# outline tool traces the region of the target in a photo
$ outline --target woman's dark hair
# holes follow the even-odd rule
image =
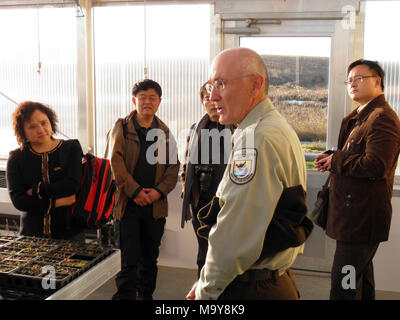
[[[206,88],[206,86],[208,82],[204,83],[201,87],[199,92],[200,94],[200,98],[201,102],[203,102],[204,96],[208,94],[208,92]]]
[[[58,129],[57,124],[58,120],[55,111],[48,106],[38,102],[26,101],[19,104],[15,110],[12,115],[12,121],[15,137],[16,135],[17,143],[23,148],[28,142],[25,135],[24,128],[24,123],[30,119],[34,111],[38,110],[46,114],[50,122],[53,133],[56,133]]]
[[[141,91],[146,91],[153,88],[161,99],[162,94],[162,90],[160,85],[155,81],[150,79],[145,79],[136,83],[135,83],[132,89],[132,96],[136,97],[137,93]]]
[[[385,73],[384,71],[377,61],[373,61],[369,60],[359,59],[350,64],[347,71],[347,76],[353,68],[359,65],[365,65],[369,67],[369,68],[372,72],[374,76],[379,76],[381,79],[381,88],[383,92],[384,90],[384,79]]]

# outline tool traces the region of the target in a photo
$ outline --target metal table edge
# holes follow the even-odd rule
[[[67,285],[50,296],[45,299],[47,300],[83,300],[114,276],[121,270],[121,255],[119,249],[114,249],[112,253],[106,258],[82,274]]]

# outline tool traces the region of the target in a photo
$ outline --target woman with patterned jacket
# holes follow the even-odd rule
[[[73,225],[71,215],[71,208],[75,200],[75,196],[80,186],[82,171],[81,166],[82,150],[78,140],[62,140],[52,137],[57,130],[57,115],[49,106],[36,102],[26,101],[19,104],[12,117],[13,121],[13,128],[20,148],[10,152],[7,164],[7,180],[10,197],[15,208],[24,212],[21,221],[21,235],[42,237],[47,236],[57,239],[84,240],[83,229]]]

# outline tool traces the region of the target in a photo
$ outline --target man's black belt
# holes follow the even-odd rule
[[[280,276],[279,275],[278,270],[260,269],[249,269],[241,275],[237,276],[237,281],[244,282],[258,281],[262,280],[266,281],[270,280],[275,279]]]

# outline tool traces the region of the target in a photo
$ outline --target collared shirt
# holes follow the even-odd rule
[[[363,105],[360,105],[357,109],[357,113],[360,113],[365,107],[366,106],[373,100],[371,100],[369,101]]]
[[[217,191],[220,202],[221,209],[218,215],[217,222],[212,228],[209,235],[209,245],[206,262],[196,288],[196,299],[217,299],[227,286],[239,275],[250,269],[262,269],[279,270],[280,275],[292,265],[298,255],[303,252],[304,244],[298,247],[284,250],[256,264],[262,250],[266,231],[270,222],[283,189],[301,184],[306,191],[306,166],[303,152],[297,135],[287,122],[273,106],[269,99],[265,99],[254,108],[245,118],[236,130],[232,138],[234,145],[231,158]],[[246,136],[246,145],[242,143]]]

